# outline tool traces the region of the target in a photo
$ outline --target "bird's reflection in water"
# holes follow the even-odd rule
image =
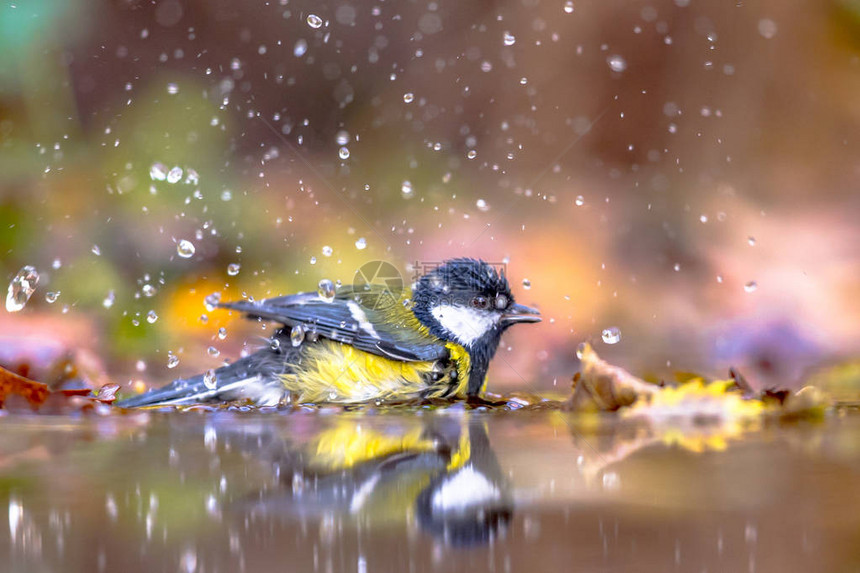
[[[365,417],[340,418],[309,434],[304,432],[300,443],[287,434],[267,436],[257,444],[268,442],[260,451],[278,477],[276,487],[258,493],[245,509],[254,517],[297,519],[347,520],[371,526],[387,524],[417,525],[419,530],[450,546],[473,546],[487,543],[504,531],[512,517],[513,503],[509,485],[503,476],[491,446],[484,421],[459,417],[427,416],[377,424]]]

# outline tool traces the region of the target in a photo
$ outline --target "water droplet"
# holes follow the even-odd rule
[[[156,162],[151,165],[150,170],[150,174],[151,180],[156,181],[163,181],[166,179],[168,170],[166,166],[160,162]]]
[[[756,281],[748,281],[744,286],[744,288],[745,292],[750,293],[756,291],[758,286]]]
[[[211,390],[215,390],[217,387],[217,377],[216,373],[214,369],[210,369],[205,372],[203,379],[204,385],[207,389]]]
[[[154,296],[157,292],[157,288],[148,283],[142,286],[141,290],[145,297],[149,298]]]
[[[57,258],[55,258],[52,263],[52,267],[55,271],[56,270],[60,269],[62,265],[61,259]]]
[[[338,145],[343,146],[347,145],[349,143],[350,135],[346,130],[341,130],[337,132],[335,140]]]
[[[778,28],[777,24],[772,20],[768,18],[764,18],[759,20],[758,25],[758,30],[761,36],[767,39],[772,39],[777,34]]]
[[[401,193],[402,197],[408,199],[413,196],[414,191],[411,181],[405,180],[402,184],[401,189]]]
[[[477,151],[473,149],[472,149],[468,151],[466,155],[468,159],[475,159],[477,156]]]
[[[230,276],[235,276],[239,274],[241,267],[241,265],[237,263],[232,263],[228,265],[227,270],[227,274]]]
[[[178,365],[180,361],[178,357],[171,352],[168,353],[167,367],[170,369],[174,368]]]
[[[563,9],[565,13],[570,14],[574,12],[574,5],[573,1],[566,1],[564,5]]]
[[[673,267],[673,269],[675,272],[679,272],[681,269],[681,267],[680,263],[675,263]]]
[[[215,292],[208,295],[204,298],[204,306],[207,311],[211,312],[217,307],[220,302],[221,298],[221,292]]]
[[[306,53],[308,49],[308,45],[306,39],[300,39],[295,43],[293,52],[295,57],[301,57]]]
[[[611,70],[619,73],[625,71],[627,64],[626,60],[622,56],[618,55],[612,55],[607,58],[607,62]]]
[[[183,170],[181,167],[175,166],[168,172],[166,179],[169,184],[174,184],[180,181],[183,175]]]
[[[529,279],[525,278],[524,278],[522,282],[524,289],[529,290],[531,287],[531,283]]]
[[[174,83],[168,83],[167,86],[167,92],[172,95],[178,94],[179,90],[178,84]]]
[[[359,250],[363,250],[367,247],[366,239],[362,237],[355,241],[355,247]]]
[[[343,160],[347,160],[350,156],[350,152],[348,148],[344,146],[339,149],[338,154],[339,158]]]
[[[311,265],[315,265],[317,261],[316,257],[315,256],[311,256],[309,262]]]
[[[321,279],[318,284],[318,294],[320,298],[326,302],[333,302],[335,295],[335,288],[334,284],[331,280],[327,279]]]
[[[323,20],[318,16],[314,14],[307,15],[307,22],[310,27],[314,29],[320,28],[323,24]]]
[[[195,253],[195,247],[193,243],[185,239],[181,239],[177,244],[177,254],[182,258],[188,258],[192,257]]]
[[[602,476],[603,488],[606,490],[614,491],[619,489],[621,485],[621,480],[619,475],[615,472],[607,472]]]
[[[213,346],[209,346],[207,350],[207,353],[209,356],[216,357],[220,355],[220,351],[215,347]]]
[[[195,185],[199,183],[199,174],[193,169],[189,168],[186,172],[186,176],[185,183],[188,184]]]
[[[229,190],[223,190],[221,194],[221,200],[225,202],[231,201],[232,197],[232,192]]]
[[[218,339],[223,340],[227,337],[227,332],[226,328],[222,327],[219,327],[217,335]]]
[[[507,31],[505,31],[503,35],[503,42],[505,46],[510,46],[514,45],[516,41],[516,37],[514,35]]]
[[[153,324],[154,323],[158,320],[158,316],[156,312],[153,310],[149,310],[146,315],[146,319],[149,324]]]
[[[333,251],[332,247],[326,245],[322,247],[322,254],[327,257],[328,257],[332,256],[333,252]]]
[[[303,326],[299,324],[300,325],[293,326],[290,333],[291,343],[293,347],[298,347],[303,343],[305,336],[305,330]]]
[[[476,206],[480,211],[484,212],[489,211],[490,207],[484,199],[478,199],[476,202]]]
[[[100,247],[98,245],[94,244],[91,249],[91,251],[94,255],[99,256],[101,255]]]
[[[602,330],[602,339],[604,343],[609,344],[614,344],[618,343],[621,339],[621,330],[617,327],[610,327]]]
[[[414,95],[412,92],[408,92],[403,95],[403,101],[406,103],[412,103],[414,99]]]
[[[103,300],[102,304],[103,304],[104,308],[111,308],[115,301],[115,292],[111,289]]]
[[[53,304],[57,300],[61,293],[60,291],[50,291],[45,294],[45,299],[49,304]]]
[[[575,205],[578,206],[583,206],[584,204],[584,198],[582,195],[578,195],[575,199]]]
[[[749,246],[755,246],[756,244],[756,238],[753,236],[749,236],[747,240]]]
[[[22,310],[27,303],[35,289],[39,281],[39,275],[34,267],[28,265],[22,267],[10,283],[8,288],[6,302],[6,310],[9,312],[16,312]]]
[[[580,360],[582,360],[588,347],[587,343],[583,342],[577,346],[576,353],[576,357]]]

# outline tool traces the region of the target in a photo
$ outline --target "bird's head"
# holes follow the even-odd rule
[[[516,303],[506,277],[492,266],[484,262],[468,258],[459,258],[447,261],[419,279],[412,292],[412,310],[416,317],[435,337],[462,345],[474,357],[486,357],[488,362],[495,352],[502,332],[514,324],[540,321],[539,311]]]

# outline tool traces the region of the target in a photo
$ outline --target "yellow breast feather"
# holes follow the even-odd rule
[[[301,402],[358,402],[376,399],[408,398],[416,396],[426,388],[425,378],[434,368],[434,362],[403,362],[389,359],[359,350],[349,345],[329,340],[322,340],[308,345],[299,363],[294,366],[294,371],[282,376],[283,385]]]

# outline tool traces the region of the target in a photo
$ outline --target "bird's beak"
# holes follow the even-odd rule
[[[502,323],[508,325],[518,323],[533,323],[541,321],[540,312],[536,309],[520,304],[514,304],[508,308],[502,316]]]

